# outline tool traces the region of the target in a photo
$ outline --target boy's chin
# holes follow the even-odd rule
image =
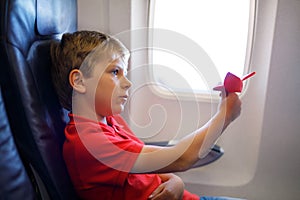
[[[123,105],[118,108],[116,108],[112,111],[112,115],[116,115],[121,114],[124,110],[124,106]]]

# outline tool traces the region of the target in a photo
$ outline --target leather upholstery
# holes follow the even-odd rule
[[[3,100],[2,97],[1,86],[0,89],[0,148],[0,182],[0,199],[19,199],[30,200],[34,199],[35,195],[33,188],[26,172],[23,164],[21,160],[14,142],[8,122]]]
[[[41,178],[51,199],[76,199],[75,194],[62,157],[62,146],[64,139],[63,131],[65,124],[66,114],[60,106],[51,82],[50,73],[50,57],[49,52],[50,42],[55,39],[59,39],[64,32],[72,32],[76,30],[77,26],[77,0],[1,0],[0,55],[1,53],[0,61],[1,81],[3,85],[3,98],[5,99],[7,112],[16,143],[19,148],[23,158],[28,162]]]

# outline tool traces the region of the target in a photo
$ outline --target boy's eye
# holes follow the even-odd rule
[[[112,74],[116,76],[117,74],[118,76],[119,70],[120,69],[116,69],[112,71]]]

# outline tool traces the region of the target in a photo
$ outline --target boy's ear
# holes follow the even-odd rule
[[[79,93],[85,93],[86,91],[85,82],[84,77],[82,73],[79,69],[73,69],[69,74],[69,82],[73,89]]]

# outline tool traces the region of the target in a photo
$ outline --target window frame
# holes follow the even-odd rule
[[[162,98],[169,99],[177,99],[179,98],[185,100],[193,100],[197,99],[197,101],[204,102],[214,102],[219,101],[219,93],[215,91],[211,90],[198,92],[196,90],[195,92],[185,91],[181,89],[174,89],[174,91],[170,92],[162,89],[159,84],[156,80],[152,66],[153,60],[153,55],[151,49],[153,48],[149,48],[147,55],[148,62],[150,65],[148,72],[149,73],[148,77],[153,83],[157,83],[151,85],[151,89],[153,93]],[[248,31],[246,43],[246,50],[244,62],[244,66],[243,73],[245,74],[251,72],[251,66],[252,52],[254,40],[254,36],[256,24],[255,25],[256,19],[256,15],[257,0],[249,0],[250,5],[249,9]],[[156,11],[154,11],[156,0],[149,0],[148,9],[148,17],[147,26],[150,31],[153,27],[154,20],[154,16],[152,13]],[[248,81],[245,81],[243,90],[240,94],[241,99],[246,92],[248,87]],[[152,46],[152,40],[148,32],[148,40],[147,42],[150,47]]]

